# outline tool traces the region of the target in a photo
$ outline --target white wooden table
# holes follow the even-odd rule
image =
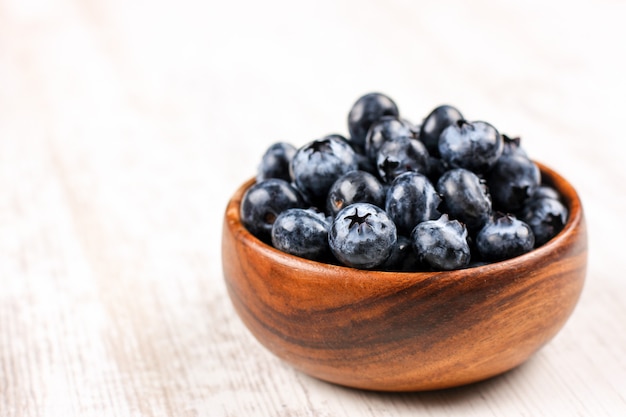
[[[0,0],[0,416],[455,416],[626,416],[626,223],[625,114],[626,78],[625,27],[626,3],[618,0],[565,2],[443,1],[427,5],[409,1],[280,1]],[[353,100],[374,89],[392,96],[405,117],[418,122],[435,106],[445,102],[459,107],[468,118],[488,120],[504,132],[520,136],[529,155],[551,166],[575,184],[584,202],[589,229],[589,271],[582,299],[564,329],[526,364],[504,375],[482,383],[440,392],[393,394],[364,392],[327,384],[294,371],[259,345],[239,321],[226,295],[220,260],[221,222],[226,202],[239,184],[253,175],[261,153],[271,142],[284,139],[297,145],[331,132],[347,133],[346,117]]]

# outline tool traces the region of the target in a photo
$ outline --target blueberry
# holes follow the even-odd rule
[[[355,152],[346,142],[334,137],[326,138],[312,141],[299,148],[293,158],[291,166],[291,170],[296,186],[311,204],[323,206],[329,189],[336,180],[342,175],[359,167]]]
[[[446,172],[439,180],[437,184],[437,190],[442,197],[444,209],[452,218],[457,219],[465,224],[470,231],[474,231],[480,229],[490,218],[492,206],[490,197],[484,181],[471,171],[461,168],[457,168]]]
[[[370,173],[374,175],[377,175],[377,169],[375,164],[376,163],[371,161],[368,157],[363,154],[361,154],[357,153],[357,166],[358,170],[364,171]]]
[[[530,226],[535,236],[535,247],[538,247],[546,243],[562,230],[567,220],[568,214],[567,208],[557,199],[546,197],[535,199],[530,199],[522,210],[520,218]]]
[[[454,107],[449,105],[440,105],[431,111],[431,112],[424,120],[421,126],[419,137],[426,147],[429,153],[434,156],[438,156],[439,154],[438,144],[441,133],[446,127],[463,119],[463,117],[460,111]]]
[[[419,140],[406,137],[397,137],[382,144],[377,157],[377,166],[378,174],[384,183],[390,183],[398,176],[406,172],[411,171],[419,172],[425,174],[428,170],[428,166],[429,154],[425,147]]]
[[[414,133],[410,124],[394,116],[383,116],[371,125],[365,139],[365,153],[368,158],[375,163],[380,149],[383,144],[388,141],[400,137],[414,137],[415,133]]]
[[[441,202],[441,198],[430,181],[422,174],[415,172],[407,172],[397,177],[392,183],[388,189],[386,195],[385,209],[389,216],[397,226],[399,233],[408,236],[417,224],[424,221],[438,218],[442,214],[437,210]]]
[[[433,184],[437,183],[439,179],[443,174],[449,170],[449,166],[439,157],[435,157],[431,155],[428,159],[427,166],[427,176]]]
[[[503,150],[503,141],[501,136],[497,130],[490,124],[482,121],[469,122],[462,119],[445,128],[442,132],[439,139],[438,148],[442,159],[452,168],[466,168],[478,174],[482,174],[490,170],[500,157]]]
[[[279,178],[291,182],[292,180],[290,172],[290,167],[291,161],[296,152],[296,148],[291,144],[283,142],[278,142],[273,144],[267,149],[263,155],[257,170],[256,181],[260,182],[267,179],[274,178]]]
[[[348,125],[351,141],[361,148],[365,148],[365,138],[370,127],[373,123],[383,116],[399,116],[399,111],[397,106],[393,100],[384,94],[373,92],[360,97],[353,105],[348,115]]]
[[[446,214],[435,220],[429,220],[418,224],[411,233],[411,238],[414,250],[421,262],[425,263],[436,270],[451,270],[463,268],[470,264],[471,254],[469,245],[467,239],[468,234],[467,230],[463,224],[456,220],[450,220]]]
[[[297,208],[292,208],[286,210],[279,214],[273,225],[271,233],[271,240],[274,247],[280,250],[293,255],[313,260],[321,261],[327,258],[329,253],[328,238],[328,231],[329,225],[324,216],[309,209]]]
[[[510,213],[514,213],[521,209],[525,202],[529,199],[541,182],[541,175],[538,166],[532,161],[523,155],[515,153],[510,155],[504,155],[497,162],[487,178],[487,184],[489,188],[492,199],[494,210]]]
[[[339,261],[345,265],[357,268],[370,269],[382,264],[390,255],[397,240],[397,230],[395,225],[383,209],[369,203],[356,203],[342,209],[335,218],[329,230],[329,244],[332,252]]]
[[[376,173],[376,169],[374,165],[365,154],[364,149],[357,146],[352,142],[342,135],[338,134],[330,134],[323,137],[323,139],[332,139],[332,138],[340,140],[348,144],[354,151],[357,162],[357,166],[359,170],[361,170],[372,173]]]
[[[521,137],[511,137],[505,134],[502,134],[503,144],[504,145],[502,155],[520,154],[527,157],[526,153],[521,146]]]
[[[476,237],[476,247],[481,257],[486,260],[491,261],[496,261],[508,259],[521,255],[533,249],[535,241],[534,235],[529,225],[510,214],[495,213],[493,217],[478,233]]]
[[[297,190],[284,180],[274,178],[253,184],[244,194],[240,208],[240,215],[243,225],[255,236],[261,240],[267,242],[271,241],[271,233],[272,227],[277,217],[284,211],[291,208],[303,207],[304,203],[301,196]]]
[[[423,270],[424,266],[419,260],[412,246],[412,242],[410,238],[402,235],[399,235],[396,243],[390,255],[384,263],[380,267],[380,269],[388,271],[407,272]]]
[[[530,200],[537,200],[543,198],[548,198],[556,200],[560,200],[560,195],[557,190],[550,186],[546,185],[539,185],[531,195]]]
[[[403,124],[409,128],[410,133],[410,137],[412,137],[419,140],[419,136],[421,128],[421,124],[417,124],[406,118],[402,118],[400,119]]]
[[[348,172],[335,181],[329,190],[326,204],[327,212],[334,216],[343,208],[351,204],[359,202],[367,202],[376,205],[380,207],[384,207],[385,197],[385,190],[383,186],[375,176],[365,171],[356,170]]]

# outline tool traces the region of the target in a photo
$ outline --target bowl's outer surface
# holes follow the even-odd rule
[[[544,183],[555,185],[571,212],[564,229],[547,244],[522,256],[498,263],[453,272],[405,273],[366,271],[314,262],[285,254],[257,240],[239,222],[239,205],[244,192],[254,181],[244,184],[229,202],[224,219],[222,257],[224,276],[230,298],[239,316],[258,341],[276,355],[305,373],[330,382],[362,389],[393,391],[427,390],[452,387],[482,380],[509,370],[522,363],[560,330],[572,312],[580,296],[586,274],[587,254],[586,228],[580,199],[571,185],[551,169],[540,164]]]

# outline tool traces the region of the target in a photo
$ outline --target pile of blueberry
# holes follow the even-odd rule
[[[567,219],[568,211],[555,188],[542,184],[540,170],[520,146],[520,140],[502,134],[486,121],[467,121],[458,109],[448,105],[437,106],[417,126],[400,116],[397,105],[385,94],[371,93],[358,98],[348,113],[349,137],[331,134],[297,148],[282,141],[271,145],[262,157],[254,184],[244,194],[241,205],[241,218],[245,227],[256,237],[282,251],[308,259],[360,268],[399,271],[454,270],[516,257],[544,244],[562,229]]]

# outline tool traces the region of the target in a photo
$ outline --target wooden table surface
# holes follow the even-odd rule
[[[0,0],[0,416],[455,416],[626,416],[626,168],[624,116],[626,109],[626,3],[618,0],[500,2],[488,0],[417,3],[406,0],[293,2],[281,1]],[[520,136],[529,155],[559,171],[577,187],[583,201],[589,228],[589,266],[585,288],[576,310],[561,332],[524,365],[502,376],[470,386],[438,392],[396,394],[364,392],[330,385],[297,372],[264,349],[239,321],[227,296],[221,270],[220,243],[222,217],[228,198],[242,182],[253,175],[264,148],[280,139],[299,145],[330,132],[347,133],[346,116],[356,97],[374,90],[391,95],[405,117],[417,123],[438,103],[457,105],[468,118],[488,120],[504,132]]]

